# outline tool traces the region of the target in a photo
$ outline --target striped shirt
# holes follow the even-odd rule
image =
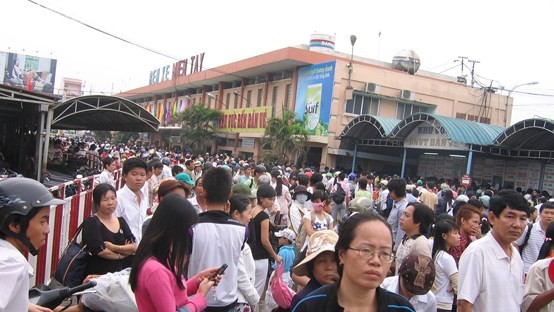
[[[545,233],[542,229],[540,223],[534,223],[527,243],[523,250],[522,257],[524,264],[524,271],[526,275],[532,264],[536,262],[538,257],[539,252],[543,243],[544,243]],[[517,240],[515,242],[516,245],[520,246],[524,243],[526,235],[529,229],[529,224],[525,229],[521,237]]]

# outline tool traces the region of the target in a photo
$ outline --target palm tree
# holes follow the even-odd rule
[[[214,136],[217,120],[221,117],[222,112],[212,109],[207,108],[204,104],[198,103],[188,108],[177,116],[177,120],[182,121],[182,129],[181,134],[184,144],[191,147],[195,153],[203,153],[211,143]]]
[[[267,125],[262,140],[262,147],[271,149],[266,154],[264,158],[276,160],[281,164],[285,164],[291,161],[291,156],[294,156],[294,162],[301,156],[303,161],[306,155],[306,150],[308,142],[308,133],[305,127],[305,122],[302,120],[297,120],[294,112],[287,109],[283,109],[281,118],[274,117],[268,120]]]

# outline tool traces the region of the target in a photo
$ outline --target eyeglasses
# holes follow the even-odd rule
[[[372,249],[368,248],[358,249],[351,248],[349,247],[348,249],[356,251],[361,258],[367,261],[371,259],[376,255],[378,255],[378,257],[381,262],[390,263],[394,261],[395,260],[395,256],[391,253],[385,252],[377,252]]]

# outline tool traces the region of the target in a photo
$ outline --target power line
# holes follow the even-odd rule
[[[180,60],[177,58],[169,55],[155,50],[134,42],[100,29],[63,13],[45,6],[32,0],[27,0],[30,2],[45,9],[55,13],[89,28],[96,31],[121,41],[132,45],[159,55],[176,60]]]

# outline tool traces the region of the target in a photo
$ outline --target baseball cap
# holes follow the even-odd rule
[[[194,163],[194,167],[199,167],[203,166],[201,161],[197,161]]]
[[[327,174],[326,172],[326,177],[331,178],[333,177],[333,174],[329,172]]]
[[[421,186],[423,185],[423,181],[421,180],[417,180],[416,185]]]
[[[381,180],[379,183],[385,186],[389,185],[388,184],[388,180]]]
[[[407,257],[403,259],[397,274],[405,280],[405,285],[408,292],[417,295],[424,295],[430,291],[435,279],[435,267],[432,258],[415,253],[411,253]]]
[[[306,252],[306,257],[297,265],[293,269],[293,273],[299,276],[305,276],[308,274],[307,269],[307,264],[312,261],[320,254],[327,251],[335,252],[335,245],[338,240],[338,234],[331,230],[320,230],[322,231],[317,231],[310,236],[308,240],[308,246]]]
[[[194,183],[191,178],[187,173],[180,173],[176,175],[175,178],[177,181],[186,183],[192,186],[194,186]]]
[[[285,229],[284,229],[275,233],[275,236],[278,237],[283,237],[287,239],[292,242],[294,242],[296,238],[296,235],[291,229],[287,228]]]
[[[356,178],[356,174],[354,173],[350,173],[348,176],[348,180],[355,180]]]

